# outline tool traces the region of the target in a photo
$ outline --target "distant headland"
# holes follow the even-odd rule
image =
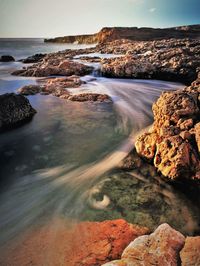
[[[114,40],[121,39],[126,39],[138,41],[142,41],[155,40],[173,38],[183,38],[200,39],[200,24],[196,25],[191,25],[183,26],[168,28],[154,28],[144,27],[140,28],[136,27],[106,27],[101,29],[98,33],[92,34],[88,34],[69,36],[58,37],[44,40],[45,42],[66,43],[89,44],[101,43]]]

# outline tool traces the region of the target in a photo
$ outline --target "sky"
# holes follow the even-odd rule
[[[200,0],[0,0],[0,38],[19,37],[52,37],[70,35],[93,33],[97,32],[103,27],[123,26],[130,27],[154,27],[159,28],[183,25],[200,24]]]

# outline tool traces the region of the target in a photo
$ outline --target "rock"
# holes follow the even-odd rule
[[[12,128],[30,120],[34,115],[36,112],[32,107],[29,102],[25,97],[21,95],[17,95],[13,93],[8,93],[6,94],[0,95],[0,130],[4,130],[7,129]]]
[[[145,41],[141,41],[119,40],[108,43],[99,44],[97,47],[102,53],[109,53],[126,55],[122,57],[107,59],[102,60],[102,64],[101,71],[104,76],[122,78],[160,79],[163,80],[180,81],[189,85],[193,81],[197,78],[197,70],[200,64],[199,51],[200,53],[200,41],[184,39],[181,40],[177,39],[165,39],[167,40]]]
[[[16,247],[11,249],[11,251],[1,253],[0,264],[7,265],[17,266],[34,265],[49,265],[86,266],[98,266],[110,260],[119,258],[127,245],[138,236],[145,234],[149,232],[147,228],[129,224],[125,220],[119,219],[118,220],[99,222],[83,222],[76,224],[70,224],[62,220],[51,221],[52,225],[46,225],[32,231],[25,235],[22,242],[17,243]]]
[[[41,93],[43,89],[43,87],[38,85],[26,85],[22,87],[17,90],[18,93],[22,95],[34,95],[38,93]]]
[[[38,53],[40,54],[37,54],[33,55],[21,60],[20,61],[24,63],[36,63],[41,61],[46,55],[47,54]]]
[[[81,93],[83,94],[78,94],[72,95],[68,97],[68,100],[75,101],[83,102],[87,101],[91,101],[96,102],[96,101],[101,102],[111,102],[111,100],[109,96],[105,94],[89,93]]]
[[[0,58],[0,62],[8,62],[15,61],[14,57],[9,55],[2,55]]]
[[[14,71],[12,74],[14,75],[25,76],[42,77],[46,77],[54,75],[65,76],[70,76],[75,75],[82,76],[91,73],[91,72],[93,68],[89,66],[84,65],[77,62],[74,62],[69,60],[65,60],[57,58],[51,58],[49,59],[45,57],[42,61],[38,63],[21,70]]]
[[[137,238],[132,242],[129,245],[123,252],[122,255],[121,260],[107,263],[103,266],[112,266],[116,265],[121,266],[141,266],[154,265],[161,266],[159,265],[166,266],[177,266],[179,259],[179,252],[182,248],[184,246],[185,238],[182,234],[177,231],[173,229],[167,224],[161,224],[155,231],[155,232],[150,235],[142,236]]]
[[[180,253],[181,261],[181,265],[184,266],[196,266],[200,265],[200,236],[196,236],[198,237],[187,237],[185,243],[184,247],[183,248]]]
[[[139,155],[146,159],[153,161],[154,165],[163,175],[172,179],[185,178],[193,179],[191,178],[199,179],[200,169],[200,151],[199,136],[200,128],[199,117],[200,111],[199,106],[199,101],[200,85],[196,85],[199,83],[193,83],[195,84],[182,90],[167,92],[163,93],[153,106],[154,121],[152,131],[141,135],[136,142],[136,149]]]

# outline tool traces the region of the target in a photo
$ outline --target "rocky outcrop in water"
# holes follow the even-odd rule
[[[95,102],[105,102],[109,103],[113,101],[111,99],[108,95],[104,94],[92,93],[69,94],[71,93],[66,89],[69,88],[77,88],[81,86],[84,82],[77,76],[69,76],[71,77],[53,78],[48,79],[44,80],[41,80],[41,85],[26,85],[18,89],[17,92],[22,95],[34,95],[39,93],[43,95],[52,95],[63,99],[67,99],[71,101],[86,102],[86,101]]]
[[[129,244],[129,246],[123,251],[122,255],[121,260],[110,262],[103,265],[106,266],[141,266],[154,265],[161,266],[159,265],[166,266],[177,266],[179,261],[179,253],[183,246],[185,241],[185,237],[180,233],[171,228],[168,224],[161,224],[155,231],[155,232],[148,236],[149,235],[139,237]]]
[[[46,54],[39,53],[41,54],[36,54],[32,56],[30,56],[24,59],[19,60],[24,63],[36,63],[41,61],[46,55]]]
[[[106,94],[90,93],[80,93],[82,94],[77,94],[69,96],[68,99],[72,101],[76,101],[81,102],[89,101],[96,102],[96,101],[101,102],[112,102],[111,98],[107,95]]]
[[[185,26],[170,28],[161,29],[159,28],[151,28],[143,27],[145,28],[129,27],[106,27],[100,30],[98,33],[86,35],[81,35],[69,36],[59,37],[51,39],[46,39],[43,41],[48,42],[69,43],[90,44],[103,43],[119,39],[128,39],[138,41],[144,41],[161,39],[178,38],[187,38],[200,39],[200,25],[192,25],[190,26]]]
[[[50,58],[46,57],[43,61],[33,65],[21,70],[18,70],[12,73],[14,75],[24,76],[37,77],[46,77],[55,75],[62,76],[68,76],[75,75],[82,76],[91,73],[93,69],[92,67],[81,64],[82,63],[75,62],[68,60],[60,60],[60,58]]]
[[[28,121],[33,117],[36,112],[32,107],[29,102],[25,97],[21,95],[17,95],[13,93],[8,93],[6,94],[0,95],[0,131],[13,128],[14,127],[18,126]]]
[[[180,81],[189,84],[197,78],[197,72],[199,71],[200,63],[200,41],[184,39],[183,40],[172,39],[168,40],[143,42],[117,41],[111,43],[99,45],[98,49],[102,52],[111,53],[125,54],[127,55],[119,58],[105,59],[102,63],[101,70],[103,75],[109,77],[126,78],[155,79],[175,81]]]
[[[135,145],[138,153],[141,156],[152,162],[155,166],[163,175],[172,179],[183,178],[187,178],[200,179],[200,132],[200,87],[199,85],[200,73],[197,79],[191,86],[187,87],[183,90],[168,92],[163,93],[153,106],[154,122],[152,128],[149,132],[142,134],[137,140]]]
[[[14,57],[10,55],[3,55],[1,56],[0,57],[0,62],[10,62],[15,61]]]

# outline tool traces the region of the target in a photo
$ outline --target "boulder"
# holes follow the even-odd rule
[[[199,108],[200,104],[200,87],[197,80],[191,86],[181,90],[166,92],[162,94],[153,106],[154,122],[151,131],[143,134],[137,138],[135,145],[137,151],[140,156],[154,163],[154,165],[163,175],[172,179],[183,178],[196,179],[200,179],[200,122],[199,118],[200,110]]]
[[[154,265],[161,266],[159,265],[166,266],[177,266],[179,261],[179,252],[182,248],[184,246],[185,238],[182,234],[177,231],[173,229],[167,224],[162,224],[153,233],[149,235],[143,236],[137,238],[132,242],[129,245],[123,252],[120,260],[106,263],[104,266],[141,266]]]
[[[9,93],[1,95],[0,96],[0,130],[3,130],[15,127],[30,120],[34,115],[37,112],[32,107],[30,104],[28,99],[21,95],[17,95],[13,93]]]
[[[187,237],[185,243],[184,247],[183,248],[180,253],[181,261],[181,265],[184,266],[196,266],[200,265],[200,236],[195,236],[197,237]]]
[[[1,56],[0,57],[0,62],[8,62],[15,61],[14,57],[10,55],[3,55]]]

